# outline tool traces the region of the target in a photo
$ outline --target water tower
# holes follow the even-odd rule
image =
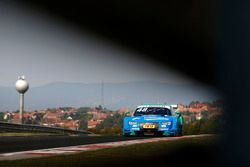
[[[20,124],[24,123],[23,122],[23,118],[24,102],[24,93],[29,89],[29,85],[25,78],[25,76],[20,76],[22,77],[18,77],[18,79],[16,83],[16,90],[19,92],[20,96],[20,101],[19,114]]]

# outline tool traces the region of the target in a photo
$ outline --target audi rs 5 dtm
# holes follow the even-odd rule
[[[180,112],[174,111],[172,105],[167,105],[151,104],[149,105],[142,105],[138,106],[131,116],[127,116],[124,118],[123,127],[123,135],[127,136],[138,135],[152,135],[173,136],[177,136],[182,135],[182,117]]]

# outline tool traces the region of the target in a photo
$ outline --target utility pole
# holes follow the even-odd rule
[[[104,83],[102,79],[101,86],[101,103],[103,109],[104,107]]]

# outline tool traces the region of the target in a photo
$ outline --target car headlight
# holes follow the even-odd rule
[[[171,122],[162,122],[162,125],[171,125]]]
[[[138,122],[129,121],[129,125],[136,125],[137,123]]]

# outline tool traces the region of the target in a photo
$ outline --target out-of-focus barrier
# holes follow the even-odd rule
[[[16,124],[12,123],[0,122],[0,132],[6,131],[7,132],[37,132],[48,133],[65,134],[76,134],[81,135],[91,134],[91,132],[85,131],[81,131],[68,129],[53,127],[49,127],[37,125],[23,124]]]

